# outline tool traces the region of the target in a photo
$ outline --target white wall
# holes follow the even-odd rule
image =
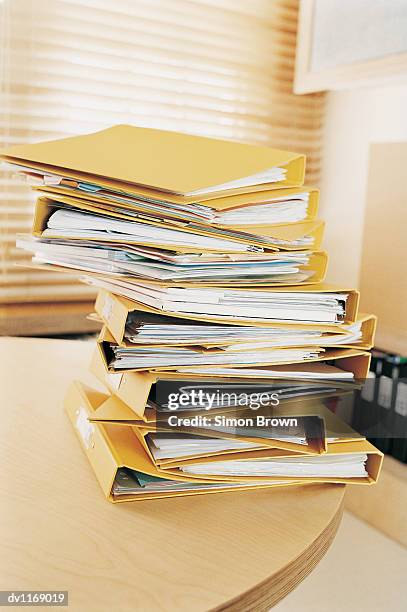
[[[320,216],[326,220],[325,247],[329,254],[328,281],[354,286],[358,286],[361,257],[369,148],[371,142],[407,141],[407,84],[388,87],[328,93],[326,120],[323,151]],[[407,159],[406,161],[406,181],[407,179]]]

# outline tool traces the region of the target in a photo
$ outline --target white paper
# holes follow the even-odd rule
[[[180,468],[185,474],[205,475],[223,475],[244,476],[265,477],[269,476],[288,477],[307,477],[358,478],[368,476],[365,465],[368,456],[363,453],[351,453],[344,455],[336,455],[330,454],[314,456],[277,459],[272,458],[265,460],[236,460],[222,461],[184,466]]]

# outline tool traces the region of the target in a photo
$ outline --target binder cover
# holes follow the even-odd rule
[[[45,170],[83,181],[93,181],[104,186],[138,193],[151,192],[165,193],[168,200],[175,195],[179,200],[196,199],[188,194],[195,191],[222,185],[228,182],[252,176],[277,167],[286,169],[286,179],[272,185],[277,187],[303,184],[305,167],[305,155],[264,147],[162,130],[125,125],[117,125],[95,133],[26,145],[17,145],[1,152],[2,157],[7,161]],[[236,189],[237,194],[251,189]],[[263,188],[271,188],[269,184],[264,184]],[[209,195],[216,198],[217,191]]]

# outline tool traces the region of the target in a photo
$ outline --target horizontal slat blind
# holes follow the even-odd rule
[[[308,157],[308,182],[317,182],[320,165],[320,149],[324,102],[324,95],[296,96],[292,94],[298,6],[297,0],[114,0],[4,0],[0,4],[1,26],[1,105],[0,128],[3,144],[30,142],[93,131],[117,123],[124,123],[182,131],[273,146],[306,153]],[[25,269],[26,256],[15,248],[15,233],[30,231],[33,206],[33,195],[8,174],[1,172],[0,179],[2,198],[0,213],[0,302],[85,300],[94,295],[91,289],[76,282],[74,275]]]

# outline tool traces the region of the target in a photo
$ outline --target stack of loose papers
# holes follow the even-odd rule
[[[327,363],[319,363],[315,364],[306,364],[299,366],[297,364],[256,368],[247,367],[243,372],[240,368],[226,367],[216,367],[216,376],[237,377],[247,376],[252,378],[287,379],[312,380],[321,381],[327,380],[348,381],[354,381],[354,375],[352,371],[348,371],[335,366],[331,366]],[[199,370],[196,368],[183,368],[182,372],[194,372],[197,374],[215,374],[215,370],[210,368],[200,367]]]
[[[244,350],[259,349],[271,347],[304,346],[317,345],[324,346],[357,344],[362,337],[361,321],[348,326],[347,334],[306,329],[301,330],[278,327],[231,326],[198,322],[186,323],[181,319],[173,319],[152,315],[146,312],[134,311],[127,318],[125,333],[125,338],[130,344],[167,345],[193,345],[208,346],[224,345],[226,351],[230,347],[236,350]]]
[[[169,248],[175,249],[181,247],[205,251],[242,252],[254,250],[254,243],[261,243],[264,247],[276,245],[303,248],[313,245],[313,240],[311,236],[305,236],[292,240],[286,240],[271,236],[259,235],[255,237],[248,233],[216,228],[205,229],[205,234],[200,233],[198,227],[195,232],[191,225],[191,231],[179,230],[139,221],[132,221],[117,219],[109,216],[95,215],[71,210],[57,209],[49,218],[42,234],[43,238],[54,237],[88,240],[100,240],[110,242],[113,238],[119,242],[144,244],[148,246],[158,246],[165,245]]]
[[[148,434],[147,439],[148,444],[155,460],[188,457],[192,455],[196,455],[213,453],[227,451],[259,448],[259,445],[253,442],[247,442],[235,439],[212,438],[195,435],[179,435],[160,433]]]
[[[206,483],[204,484],[187,482],[181,482],[153,476],[125,468],[122,468],[118,470],[112,489],[113,495],[117,497],[128,495],[135,495],[147,492],[154,493],[179,492],[177,493],[198,492],[207,492],[219,490],[225,490],[225,484],[219,483]],[[231,483],[227,485],[227,490],[237,488],[242,489],[241,483]],[[258,487],[258,483],[253,483],[248,487]],[[285,484],[283,480],[280,484]]]
[[[164,347],[160,348],[148,347],[132,348],[113,346],[114,357],[109,366],[116,370],[153,369],[165,367],[176,368],[180,366],[197,365],[201,366],[230,364],[244,366],[252,364],[265,364],[287,362],[299,362],[318,357],[319,349],[311,349],[307,350],[282,348],[282,349],[236,351],[220,349],[216,351],[201,351],[186,347]]]
[[[71,242],[67,239],[52,242],[44,239],[35,239],[23,235],[18,237],[17,245],[33,254],[32,263],[54,265],[99,274],[105,277],[123,277],[129,282],[137,279],[167,282],[176,281],[188,283],[200,281],[213,285],[225,283],[236,284],[248,284],[253,281],[259,284],[295,284],[311,278],[313,272],[303,270],[309,266],[313,253],[306,251],[297,251],[267,254],[250,252],[237,254],[233,257],[227,257],[223,254],[204,257],[200,255],[172,255],[162,250],[149,251],[148,248],[130,249],[123,247],[90,242],[85,239],[78,239]],[[230,247],[230,252],[235,247],[234,242]]]
[[[267,427],[251,426],[236,427],[228,425],[229,421],[239,420],[239,412],[221,418],[221,413],[218,413],[219,421],[226,425],[216,424],[213,419],[210,425],[200,427],[205,431],[205,435],[189,434],[174,432],[151,432],[146,434],[145,439],[154,460],[159,463],[164,459],[183,459],[222,453],[227,451],[254,450],[264,448],[261,443],[265,440],[274,441],[287,441],[292,444],[304,446],[308,444],[308,438],[312,435],[312,422],[308,425],[305,420],[298,420],[297,425],[280,425]],[[227,434],[227,437],[213,437],[217,435]],[[257,439],[257,442],[248,440],[248,438]]]

